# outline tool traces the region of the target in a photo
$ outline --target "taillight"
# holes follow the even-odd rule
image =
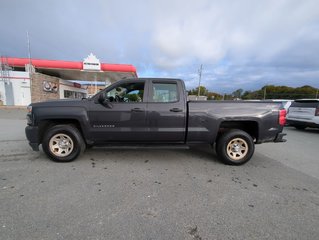
[[[319,107],[317,107],[315,112],[315,116],[319,116]]]
[[[287,110],[283,109],[279,111],[279,123],[282,127],[283,126],[286,124],[286,111]]]

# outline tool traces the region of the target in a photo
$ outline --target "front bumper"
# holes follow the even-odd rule
[[[30,145],[34,151],[39,151],[39,140],[38,127],[34,126],[27,126],[25,129],[25,133]]]

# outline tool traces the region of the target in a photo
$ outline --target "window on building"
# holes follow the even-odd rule
[[[82,98],[86,97],[86,94],[81,92],[72,91],[68,90],[64,90],[64,98]]]

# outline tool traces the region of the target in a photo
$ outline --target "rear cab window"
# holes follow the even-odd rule
[[[177,82],[167,83],[157,82],[153,82],[152,87],[151,101],[153,102],[164,103],[168,103],[175,102],[179,101],[179,94],[178,89]]]

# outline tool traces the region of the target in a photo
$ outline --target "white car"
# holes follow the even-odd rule
[[[305,129],[306,127],[310,127],[319,128],[319,99],[303,99],[299,100],[295,100],[291,105],[288,112],[287,117],[287,121],[288,125],[293,126],[298,129]]]
[[[281,102],[284,109],[288,112],[288,110],[291,105],[293,101],[294,100],[280,99],[274,99],[271,101],[276,102]]]

